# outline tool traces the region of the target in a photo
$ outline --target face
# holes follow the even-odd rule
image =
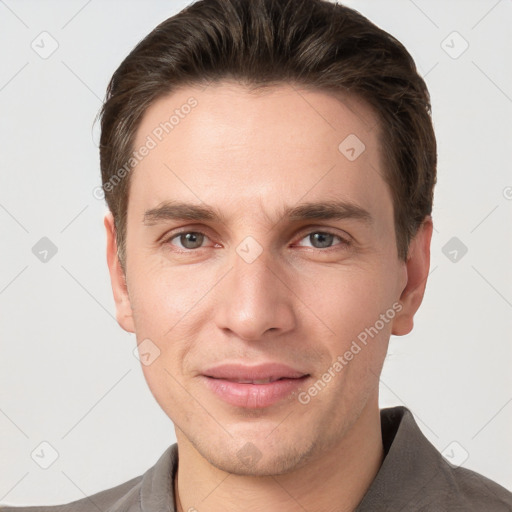
[[[205,88],[184,88],[154,103],[147,111],[136,134],[135,148],[149,147],[132,172],[127,217],[126,287],[116,257],[111,217],[106,217],[109,262],[119,321],[125,330],[136,333],[145,377],[156,400],[177,427],[178,443],[185,439],[211,464],[230,473],[264,475],[285,473],[339,445],[370,402],[376,404],[378,380],[391,334],[406,334],[412,327],[412,317],[420,303],[423,289],[411,281],[418,273],[412,262],[419,260],[426,270],[427,237],[421,239],[409,267],[398,259],[391,196],[384,179],[376,118],[367,105],[354,98],[340,100],[325,92],[296,89],[284,84],[256,94],[235,83],[225,82]]]

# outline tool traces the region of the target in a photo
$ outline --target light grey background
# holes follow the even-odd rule
[[[119,484],[146,471],[175,439],[173,426],[151,395],[134,352],[136,339],[117,326],[105,256],[104,203],[92,194],[100,183],[97,127],[92,127],[110,76],[133,46],[159,23],[189,3],[182,1],[33,1],[0,0],[0,134],[1,148],[0,226],[2,254],[0,269],[0,503],[18,505],[65,503]],[[382,376],[381,407],[406,404],[429,440],[455,462],[483,474],[512,490],[512,377],[511,367],[512,299],[512,184],[510,149],[512,138],[512,36],[512,0],[346,1],[404,43],[413,56],[430,89],[439,148],[438,184],[435,193],[431,273],[413,333],[393,338]],[[58,252],[43,263],[31,250],[42,237],[50,238]],[[59,456],[46,470],[39,465],[51,462],[52,448],[40,444],[47,441]],[[54,39],[59,44],[55,52],[46,58]],[[459,250],[462,242],[468,249],[465,255]]]

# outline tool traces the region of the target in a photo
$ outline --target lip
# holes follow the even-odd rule
[[[226,363],[203,371],[203,375],[219,379],[232,380],[255,380],[289,378],[299,378],[307,374],[284,364],[270,362],[251,366],[240,364],[233,364]]]
[[[239,407],[254,409],[268,407],[288,397],[309,378],[309,374],[294,369],[286,365],[278,363],[267,363],[254,366],[250,366],[238,364],[225,364],[208,369],[200,376],[207,388],[221,399],[231,405]],[[245,383],[236,381],[256,381],[270,379],[269,383]]]

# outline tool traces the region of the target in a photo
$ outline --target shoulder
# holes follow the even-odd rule
[[[0,506],[0,512],[78,512],[98,512],[98,510],[105,511],[109,508],[115,505],[138,503],[138,498],[143,475],[141,475],[119,485],[84,498],[65,504],[60,505],[19,507],[9,506]]]
[[[512,512],[512,493],[497,483],[482,475],[474,471],[461,467],[456,468],[452,466],[444,460],[440,460],[440,471],[437,481],[442,480],[444,485],[438,486],[441,491],[432,504],[441,504],[445,506],[446,510],[463,511],[478,511],[485,510],[491,512]]]
[[[78,500],[66,504],[45,506],[27,506],[20,507],[0,505],[0,512],[102,512],[118,512],[150,510],[173,510],[174,498],[171,482],[177,470],[178,458],[177,442],[169,446],[153,466],[149,467],[146,472],[119,485]]]
[[[474,471],[448,462],[430,441],[425,436],[418,426],[410,410],[402,406],[381,410],[381,420],[382,434],[385,456],[380,469],[357,510],[359,512],[372,512],[376,510],[406,510],[410,512],[482,512],[512,512],[512,493],[497,483]]]
[[[408,433],[409,448],[419,460],[421,466],[427,470],[420,473],[421,478],[415,480],[416,489],[423,489],[418,493],[415,510],[423,512],[440,511],[480,512],[484,510],[488,512],[512,512],[512,493],[497,483],[477,472],[461,466],[452,465],[434,446],[425,436],[416,424],[410,411],[404,411],[403,421]]]

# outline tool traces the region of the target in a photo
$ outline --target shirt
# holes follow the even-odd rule
[[[355,512],[458,512],[512,512],[512,493],[491,480],[473,471],[449,464],[422,433],[416,423],[410,410],[402,406],[380,410],[384,458],[382,465]],[[1,512],[124,512],[175,512],[173,484],[178,464],[178,447],[176,443],[169,446],[154,465],[143,474],[117,486],[82,499],[58,506],[0,507]]]

